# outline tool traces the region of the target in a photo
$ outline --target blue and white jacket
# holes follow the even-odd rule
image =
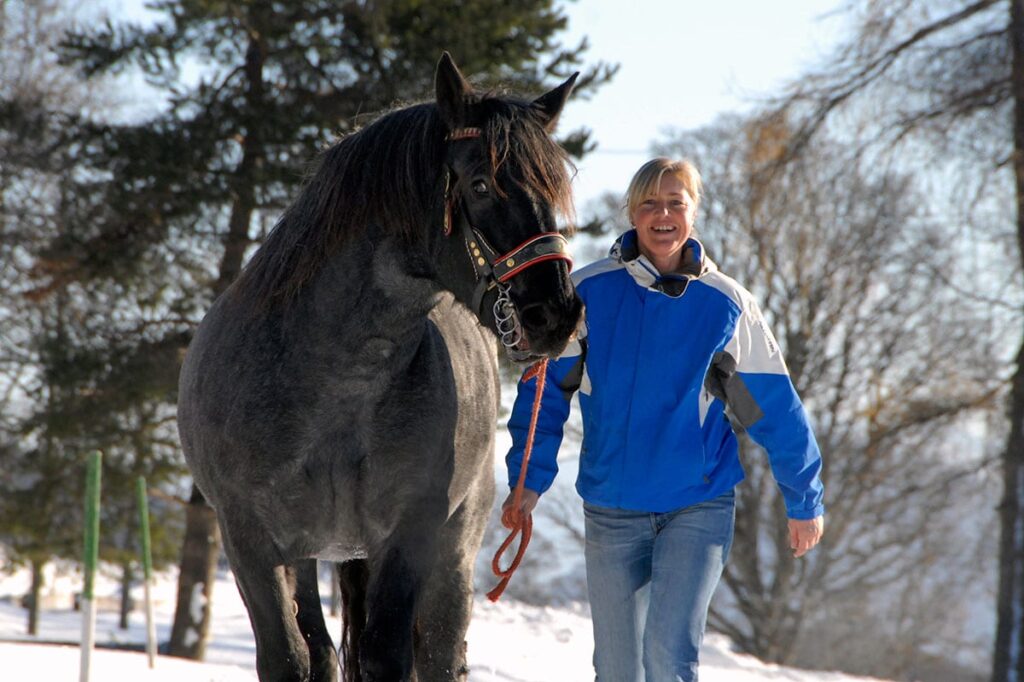
[[[790,519],[810,519],[823,514],[820,452],[804,409],[790,379],[778,345],[751,294],[704,256],[702,244],[691,238],[684,253],[684,274],[662,276],[638,250],[635,230],[619,237],[608,257],[573,273],[574,284],[585,305],[585,318],[575,339],[557,360],[550,361],[525,486],[541,494],[551,486],[558,469],[556,460],[573,391],[579,391],[584,433],[576,489],[585,501],[601,506],[651,512],[665,512],[710,500],[728,491],[744,478],[732,425],[745,430],[766,451]],[[518,480],[537,380],[521,381],[508,425],[514,441],[506,459],[511,487]]]

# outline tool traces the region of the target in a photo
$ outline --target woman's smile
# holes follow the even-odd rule
[[[682,252],[691,234],[696,210],[696,201],[685,188],[682,181],[674,175],[665,174],[661,179],[656,192],[639,203],[630,217],[637,232],[640,250],[662,274],[674,271],[679,267]]]

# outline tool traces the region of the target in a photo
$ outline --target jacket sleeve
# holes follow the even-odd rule
[[[823,487],[820,474],[822,465],[820,452],[805,410],[793,385],[778,345],[756,303],[748,300],[737,321],[735,331],[722,352],[716,353],[706,383],[710,392],[728,404],[731,419],[746,431],[767,453],[772,472],[782,494],[789,519],[811,519],[824,514]]]
[[[560,357],[549,361],[532,450],[525,481],[525,487],[542,495],[549,489],[558,471],[557,456],[562,439],[564,424],[569,414],[571,396],[579,387],[586,350],[585,327],[581,322],[579,333],[580,337],[571,341]],[[514,488],[519,478],[533,408],[537,379],[533,377],[527,380],[522,377],[517,386],[517,393],[508,424],[513,443],[505,459],[508,471],[509,488]]]

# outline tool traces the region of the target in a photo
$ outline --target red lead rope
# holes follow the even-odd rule
[[[499,599],[510,581],[512,575],[521,562],[532,535],[532,514],[528,513],[524,516],[521,512],[521,505],[527,470],[531,454],[546,376],[547,359],[536,362],[524,375],[523,383],[536,376],[537,381],[533,406],[524,452],[523,459],[513,497],[513,503],[507,514],[512,529],[509,535],[496,552],[492,562],[492,572],[501,579],[498,585],[487,594],[490,601],[495,602]],[[500,567],[500,558],[521,531],[522,536],[517,552],[510,566],[503,571]]]

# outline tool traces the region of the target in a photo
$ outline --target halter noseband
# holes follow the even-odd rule
[[[499,336],[509,355],[515,360],[527,359],[530,355],[516,348],[523,338],[517,311],[510,297],[508,281],[528,268],[539,263],[551,260],[564,260],[571,271],[572,263],[566,238],[558,232],[543,232],[528,239],[507,253],[501,254],[489,244],[480,231],[470,223],[467,216],[461,223],[463,237],[477,280],[472,301],[473,311],[479,315],[482,311],[483,298],[487,291],[496,287],[499,293],[493,307],[493,311]],[[446,171],[444,230],[445,237],[451,234],[454,198],[450,194],[449,176]],[[477,126],[453,129],[445,138],[448,142],[481,137],[482,131]]]

